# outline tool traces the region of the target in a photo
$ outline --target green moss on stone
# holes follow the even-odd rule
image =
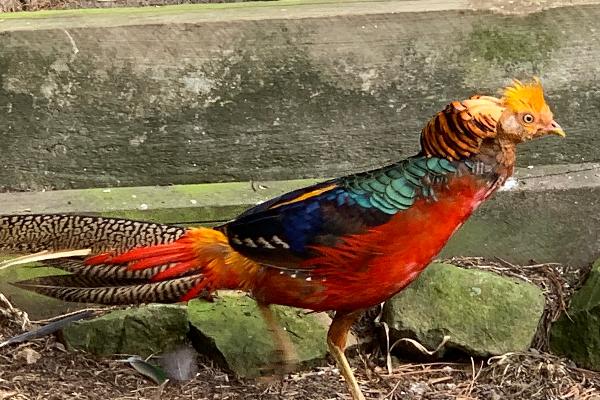
[[[272,336],[267,328],[254,300],[247,297],[224,296],[212,303],[196,300],[189,303],[188,308],[190,322],[197,332],[195,345],[199,350],[222,362],[238,376],[254,377],[266,372],[271,374],[275,355]],[[327,327],[313,315],[303,315],[305,311],[275,305],[273,309],[281,324],[286,330],[295,346],[300,363],[313,363],[325,357],[327,352],[326,341]]]
[[[567,313],[562,315],[553,325],[550,332],[550,346],[552,351],[558,354],[569,358],[576,362],[579,366],[593,370],[600,371],[600,259],[593,266],[589,276],[583,287],[576,292],[572,299]]]
[[[496,62],[502,64],[549,61],[553,50],[557,48],[558,36],[555,31],[548,29],[543,20],[543,16],[533,15],[526,18],[531,29],[525,30],[513,29],[512,25],[495,25],[489,26],[485,24],[475,27],[468,40],[468,48],[475,60],[482,59],[488,62]]]
[[[485,271],[464,269],[447,264],[434,263],[425,270],[417,280],[399,294],[387,302],[384,308],[384,319],[390,327],[393,340],[403,337],[412,337],[431,349],[435,349],[442,341],[444,336],[451,336],[445,348],[459,350],[473,356],[485,356],[501,354],[513,351],[524,351],[530,346],[544,309],[544,297],[540,289],[528,283],[504,277]]]
[[[98,318],[74,323],[63,330],[64,339],[69,347],[100,355],[127,354],[145,357],[171,350],[185,343],[189,328],[185,306],[150,305],[124,310],[118,310]]]

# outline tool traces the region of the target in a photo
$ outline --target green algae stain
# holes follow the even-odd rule
[[[490,62],[506,65],[522,63],[532,63],[536,65],[543,64],[551,59],[552,52],[560,45],[560,38],[557,32],[548,28],[547,14],[543,13],[529,16],[517,21],[511,20],[510,22],[494,24],[481,24],[474,27],[467,39],[465,48],[475,62]]]

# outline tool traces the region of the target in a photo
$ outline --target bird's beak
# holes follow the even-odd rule
[[[553,120],[553,121],[541,130],[541,133],[545,135],[556,135],[561,137],[565,137],[567,135],[566,134],[558,123]]]

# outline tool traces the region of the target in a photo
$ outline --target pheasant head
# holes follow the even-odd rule
[[[504,139],[516,144],[547,135],[556,135],[564,137],[565,133],[557,122],[554,121],[552,113],[544,98],[543,88],[538,78],[529,83],[525,83],[515,80],[512,85],[505,88],[501,100],[501,104],[505,108],[500,117],[497,129],[497,136],[500,140]]]
[[[446,158],[450,160],[458,160],[480,154],[483,142],[499,143],[511,147],[519,143],[549,134],[565,136],[564,130],[553,120],[553,115],[545,101],[542,85],[537,78],[530,83],[524,83],[515,80],[512,85],[505,88],[501,98],[488,96],[476,95],[466,100],[451,102],[445,109],[434,116],[423,129],[421,137],[422,152],[426,155]]]

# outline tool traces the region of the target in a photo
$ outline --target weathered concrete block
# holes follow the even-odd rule
[[[550,332],[550,346],[552,351],[569,358],[576,362],[581,367],[600,371],[600,259],[594,265],[587,280],[582,288],[576,292],[572,298],[567,313],[554,323]]]
[[[67,346],[73,348],[100,355],[124,354],[137,355],[144,357],[172,350],[186,342],[186,338],[189,328],[185,307],[174,305],[150,305],[123,310],[118,310],[98,318],[74,323],[63,329],[63,335]]]
[[[533,285],[480,270],[468,270],[446,264],[434,263],[427,268],[415,282],[385,304],[383,319],[389,326],[392,343],[398,339],[404,337],[415,339],[429,349],[435,349],[442,341],[444,336],[451,337],[442,351],[453,349],[475,356],[491,356],[513,351],[523,351],[528,349],[534,336],[544,308],[544,297],[542,291]]]
[[[0,23],[0,145],[3,169],[0,186],[12,189],[75,188],[257,180],[277,180],[340,175],[414,154],[418,146],[418,133],[430,116],[450,101],[479,92],[494,94],[512,78],[541,75],[558,120],[569,135],[561,147],[553,141],[541,141],[523,146],[518,160],[523,165],[600,161],[595,145],[598,139],[600,92],[595,65],[600,53],[600,42],[590,39],[590,29],[600,17],[600,5],[555,8],[527,15],[506,16],[472,8],[472,2],[423,0],[372,2],[264,2],[218,6],[192,6],[52,13],[51,19],[44,14],[4,15]]]
[[[248,297],[224,296],[211,303],[203,301],[193,301],[188,304],[189,319],[193,328],[192,335],[195,347],[230,369],[238,376],[247,377],[255,377],[263,373],[272,374],[273,363],[277,361],[272,337],[254,301]],[[285,307],[272,307],[281,324],[288,333],[295,347],[300,362],[312,364],[323,359],[327,355],[326,336],[329,322],[314,314],[301,315],[306,311]]]
[[[542,167],[524,168],[517,171],[517,181],[511,184],[512,188],[495,193],[491,199],[483,204],[447,244],[442,253],[441,257],[458,256],[466,256],[501,257],[515,263],[526,264],[532,262],[559,262],[569,265],[578,266],[589,265],[597,258],[600,247],[600,215],[598,211],[600,195],[600,164],[595,163],[576,165],[550,165]]]

